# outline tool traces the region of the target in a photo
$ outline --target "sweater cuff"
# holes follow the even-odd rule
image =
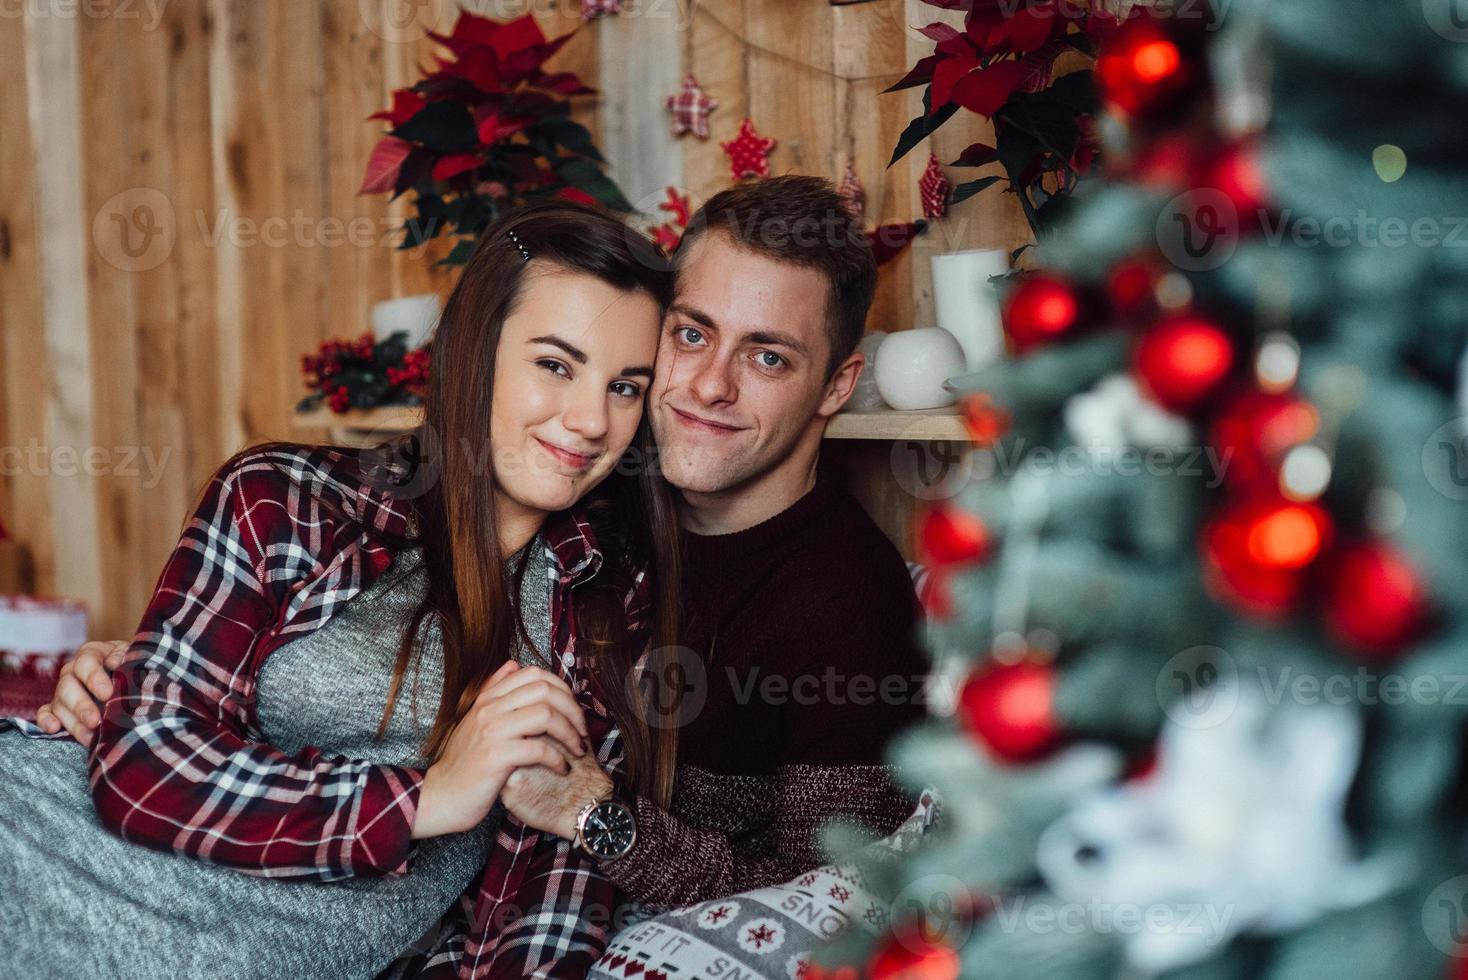
[[[353,868],[356,875],[396,877],[406,874],[418,852],[418,842],[412,839],[412,830],[418,805],[424,773],[420,770],[403,766],[380,765],[369,768],[356,822],[357,830],[353,852]]]
[[[648,799],[639,794],[633,804],[637,828],[635,844],[625,856],[599,865],[603,872],[622,892],[635,897],[653,892],[660,874],[678,866],[672,858],[678,856],[681,835],[676,821]]]

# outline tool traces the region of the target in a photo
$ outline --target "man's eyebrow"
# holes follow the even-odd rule
[[[586,364],[588,360],[587,356],[584,352],[567,342],[555,336],[549,335],[533,338],[528,342],[533,343],[545,344],[559,348],[580,364]]]
[[[799,354],[804,355],[808,353],[806,346],[790,335],[777,332],[756,332],[748,335],[746,340],[754,343],[784,346]]]
[[[707,328],[716,329],[715,321],[710,315],[684,302],[676,301],[670,307],[670,312],[678,313],[686,316]]]

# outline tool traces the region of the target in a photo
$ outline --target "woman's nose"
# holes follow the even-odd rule
[[[571,432],[589,441],[599,440],[606,434],[609,422],[605,390],[594,390],[588,385],[585,391],[574,393],[570,396],[563,412],[563,425]]]

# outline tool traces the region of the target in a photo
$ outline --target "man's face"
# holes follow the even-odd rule
[[[736,489],[782,464],[829,403],[827,371],[831,349],[825,318],[829,286],[823,274],[739,248],[727,233],[713,230],[694,242],[679,274],[676,299],[664,320],[651,403],[651,421],[666,479],[684,491],[707,494]]]

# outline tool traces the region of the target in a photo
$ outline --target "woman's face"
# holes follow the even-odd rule
[[[651,382],[662,314],[655,300],[645,292],[620,290],[590,276],[538,261],[532,264],[518,303],[504,325],[497,353],[490,434],[495,484],[505,515],[536,519],[571,506],[608,475],[635,436]]]

